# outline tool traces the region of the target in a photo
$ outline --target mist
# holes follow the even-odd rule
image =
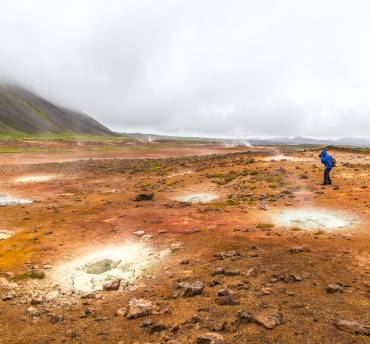
[[[85,112],[115,131],[235,138],[247,137],[304,136],[327,138],[350,137],[369,137],[370,127],[370,47],[368,42],[370,3],[366,1],[275,1],[271,0],[251,1],[179,1],[175,0],[143,1],[51,0],[11,1],[0,0],[0,75],[3,80],[10,80],[31,89],[56,102]]]

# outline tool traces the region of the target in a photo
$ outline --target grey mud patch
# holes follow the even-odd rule
[[[274,215],[273,218],[274,223],[278,225],[290,227],[297,227],[308,230],[313,229],[329,229],[346,228],[356,223],[355,218],[345,212],[316,208],[296,208],[282,211],[279,213]]]
[[[191,193],[177,197],[177,199],[176,200],[189,203],[208,203],[214,200],[219,198],[220,197],[216,194],[212,193]]]
[[[19,205],[30,204],[32,203],[32,199],[14,197],[7,194],[0,193],[0,206],[13,205]]]
[[[9,238],[13,236],[15,233],[11,231],[5,230],[0,229],[0,240],[4,240]]]
[[[121,286],[126,286],[131,284],[152,266],[169,253],[169,250],[165,250],[159,251],[144,243],[128,242],[118,246],[111,246],[87,255],[62,264],[53,269],[50,273],[51,279],[65,289],[80,292],[89,292],[102,290],[105,283],[112,280],[121,279]]]

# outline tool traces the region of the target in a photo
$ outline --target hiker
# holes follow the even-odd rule
[[[324,149],[320,154],[319,156],[321,160],[325,167],[324,174],[324,180],[323,185],[331,185],[332,183],[330,176],[331,169],[336,165],[335,159],[327,152],[327,149]]]

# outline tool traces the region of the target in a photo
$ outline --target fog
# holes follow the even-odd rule
[[[231,137],[304,136],[332,138],[345,136],[370,137],[370,46],[368,42],[370,1],[298,1],[290,0],[230,1],[212,0],[195,1],[161,0],[154,1],[42,0],[0,0],[0,74],[2,79],[13,81],[30,88],[60,104],[84,111],[116,131]]]

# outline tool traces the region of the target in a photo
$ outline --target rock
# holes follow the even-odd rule
[[[172,253],[173,252],[177,251],[181,249],[183,249],[183,242],[179,242],[181,241],[174,243],[170,245],[170,249]]]
[[[276,313],[269,315],[265,315],[261,314],[255,317],[254,319],[256,323],[263,326],[268,329],[272,329],[275,327],[284,323],[284,319],[282,314],[280,313]]]
[[[48,292],[45,296],[45,298],[48,302],[49,301],[56,299],[59,295],[59,292],[55,290],[55,291]]]
[[[154,196],[154,194],[152,193],[142,193],[138,194],[135,198],[135,201],[148,201],[153,200]]]
[[[273,293],[273,290],[270,288],[265,287],[261,289],[261,294],[264,295],[269,295]]]
[[[215,278],[217,279],[213,279],[207,284],[211,287],[213,287],[217,285],[221,285],[223,283],[222,280]]]
[[[298,246],[290,248],[290,253],[297,253],[308,252],[310,251],[309,247],[305,246]]]
[[[173,287],[173,293],[174,297],[191,297],[197,295],[199,295],[203,293],[204,287],[203,283],[201,281],[197,281],[195,282],[184,282],[176,283]]]
[[[43,298],[40,296],[32,298],[30,304],[33,305],[39,305],[43,303]]]
[[[133,236],[134,235],[138,237],[143,237],[141,236],[145,235],[145,231],[141,230],[133,232]]]
[[[15,296],[11,293],[5,293],[7,294],[3,294],[2,297],[2,301],[9,301],[13,299],[14,297]]]
[[[361,324],[355,321],[345,320],[338,320],[335,322],[335,326],[339,329],[343,331],[355,334],[360,334],[368,336],[370,336],[370,325],[367,325]]]
[[[226,296],[221,296],[216,298],[216,303],[220,305],[236,305],[240,304],[239,298],[235,295],[224,295]]]
[[[225,341],[223,336],[219,334],[215,333],[204,333],[206,334],[198,335],[196,343],[199,344],[225,344]]]
[[[335,293],[340,292],[341,294],[344,290],[344,288],[339,284],[329,284],[326,289],[326,292],[329,293]]]
[[[226,288],[219,289],[216,294],[218,296],[226,296],[234,294],[234,292],[230,290],[231,289],[224,287]]]
[[[223,320],[215,320],[217,321],[213,321],[208,324],[207,328],[211,331],[221,332],[221,331],[225,330],[226,326],[227,326],[227,322]]]
[[[213,276],[220,275],[235,276],[240,275],[240,270],[232,270],[225,268],[221,267],[217,267],[213,270],[212,274]]]
[[[34,317],[38,317],[40,314],[38,310],[34,307],[30,306],[32,307],[27,308],[27,310],[26,311],[29,316]]]
[[[104,283],[103,288],[104,291],[115,291],[119,289],[121,283],[121,279],[114,279],[114,280]]]
[[[149,334],[152,334],[157,332],[161,332],[167,329],[167,326],[163,324],[154,323],[151,319],[147,319],[140,323],[139,328],[143,329],[149,332]]]
[[[193,315],[190,320],[190,322],[196,324],[194,323],[198,323],[202,321],[201,317],[198,315]]]
[[[59,315],[58,315],[52,314],[54,315],[51,315],[49,322],[52,324],[56,324],[62,321],[63,320],[63,316]]]
[[[301,281],[302,279],[302,277],[296,274],[290,273],[292,274],[286,274],[288,275],[284,276],[284,282],[288,283],[292,283]]]
[[[217,267],[213,270],[212,275],[213,276],[220,275],[224,275],[225,273],[225,269],[222,267]]]
[[[236,313],[236,323],[242,323],[240,324],[247,323],[255,322],[254,316],[250,313],[246,311],[242,310],[241,310]]]
[[[155,305],[151,302],[144,299],[134,299],[129,299],[129,303],[126,309],[126,317],[129,319],[133,319],[149,315],[156,311],[156,309]]]

